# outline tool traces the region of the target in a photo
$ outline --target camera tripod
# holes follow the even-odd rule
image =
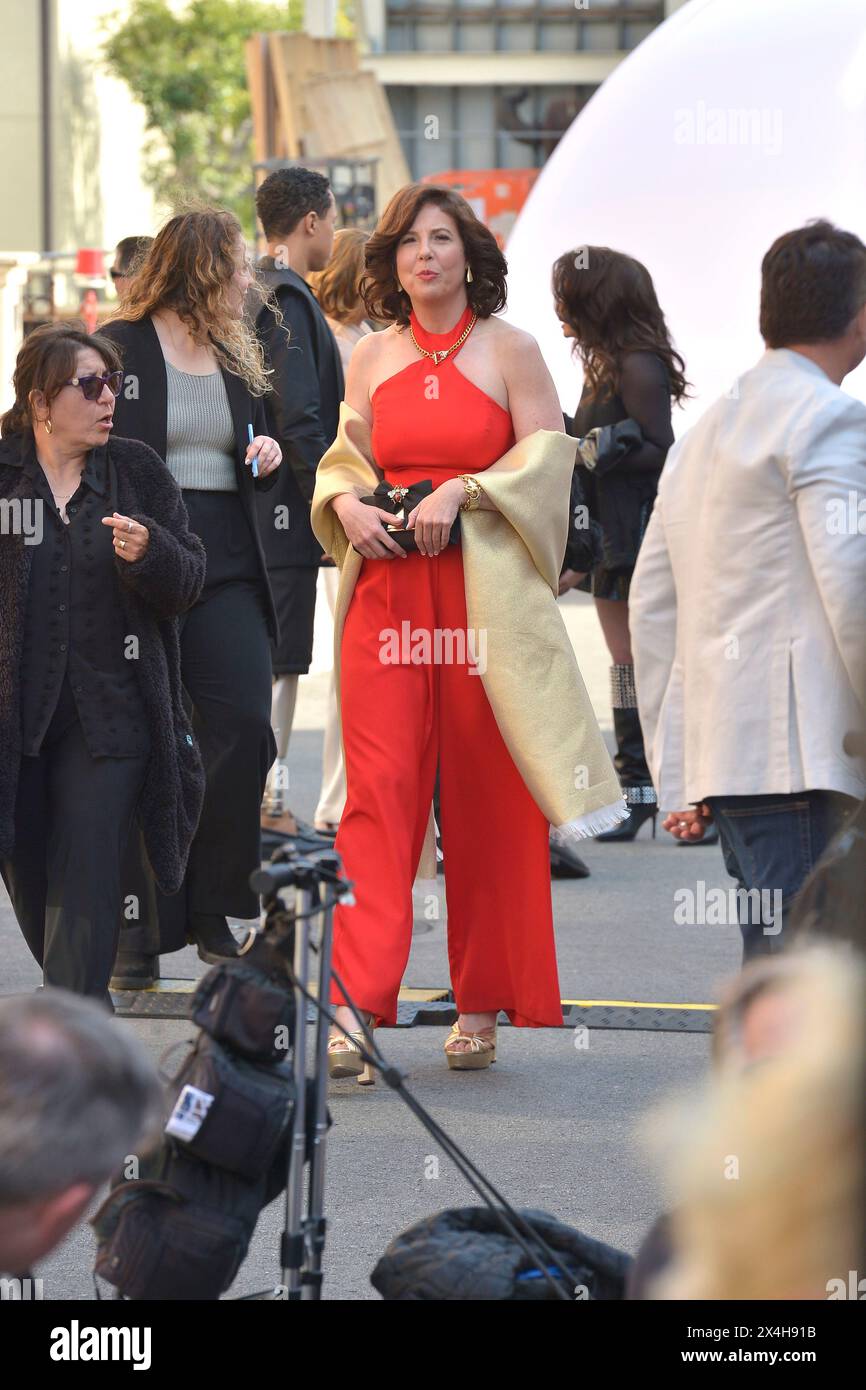
[[[269,864],[250,875],[250,886],[264,898],[260,932],[272,933],[286,961],[295,1000],[295,1025],[293,1071],[295,1098],[289,1144],[284,1226],[280,1244],[281,1286],[251,1297],[263,1300],[318,1301],[321,1297],[325,1240],[324,1191],[327,1129],[328,1027],[336,1021],[329,1005],[332,976],[352,1010],[367,1044],[359,1049],[364,1062],[376,1068],[384,1082],[396,1092],[518,1244],[560,1300],[572,1301],[572,1276],[555,1250],[507,1201],[406,1087],[403,1074],[384,1059],[370,1030],[332,967],[333,910],[338,902],[353,906],[352,882],[340,877],[340,858],[331,846],[320,848],[305,837],[278,847]],[[312,1078],[308,1084],[309,1057],[306,1019],[309,1002],[316,1009]],[[304,1208],[304,1166],[308,1156],[310,1165],[306,1212]],[[319,956],[315,994],[310,987],[313,976],[311,956]],[[295,896],[294,906],[284,903],[280,895],[293,887]]]

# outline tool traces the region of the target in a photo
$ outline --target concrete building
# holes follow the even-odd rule
[[[28,293],[48,282],[43,274],[36,283],[30,274],[47,253],[58,273],[53,277],[54,309],[74,316],[86,281],[73,275],[78,248],[112,248],[124,235],[150,233],[164,215],[141,177],[141,154],[145,136],[143,111],[132,99],[127,88],[100,69],[99,58],[106,16],[129,9],[128,0],[0,0],[0,176],[4,192],[0,214],[0,406],[7,404],[13,362],[22,338],[25,313],[42,307],[28,305]]]
[[[360,17],[368,50],[365,65],[374,71],[386,88],[413,178],[449,169],[540,168],[561,135],[612,69],[684,0],[359,0]],[[312,0],[325,7],[330,0]]]
[[[152,195],[142,181],[140,170],[145,114],[132,99],[125,85],[109,77],[100,67],[99,53],[106,34],[102,26],[109,14],[122,14],[131,7],[128,0],[0,0],[0,165],[5,193],[0,221],[0,251],[73,251],[80,247],[112,247],[123,235],[150,232],[158,213]]]

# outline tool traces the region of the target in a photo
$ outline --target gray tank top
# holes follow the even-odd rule
[[[220,371],[205,375],[183,373],[166,360],[167,386],[167,439],[166,464],[181,488],[217,492],[238,492],[235,468],[235,433],[224,381]]]

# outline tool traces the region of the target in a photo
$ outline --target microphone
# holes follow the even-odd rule
[[[340,860],[335,851],[329,849],[315,856],[295,857],[258,868],[251,873],[248,882],[254,892],[266,898],[274,897],[282,888],[292,885],[310,887],[314,884],[326,882],[331,884],[339,897],[346,899],[351,895],[352,882],[337,878]]]
[[[264,897],[274,896],[280,889],[296,882],[297,872],[296,862],[283,864],[262,867],[253,871],[249,877],[249,885],[254,892]]]

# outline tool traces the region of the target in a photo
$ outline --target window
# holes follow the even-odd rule
[[[387,88],[395,123],[414,179],[452,169],[541,168],[564,133],[596,88],[589,86],[516,88],[472,85],[465,87],[437,86]]]
[[[386,41],[388,51],[472,52],[519,51],[621,51],[633,47],[664,18],[664,0],[590,0],[585,8],[576,8],[574,0],[386,0]]]

